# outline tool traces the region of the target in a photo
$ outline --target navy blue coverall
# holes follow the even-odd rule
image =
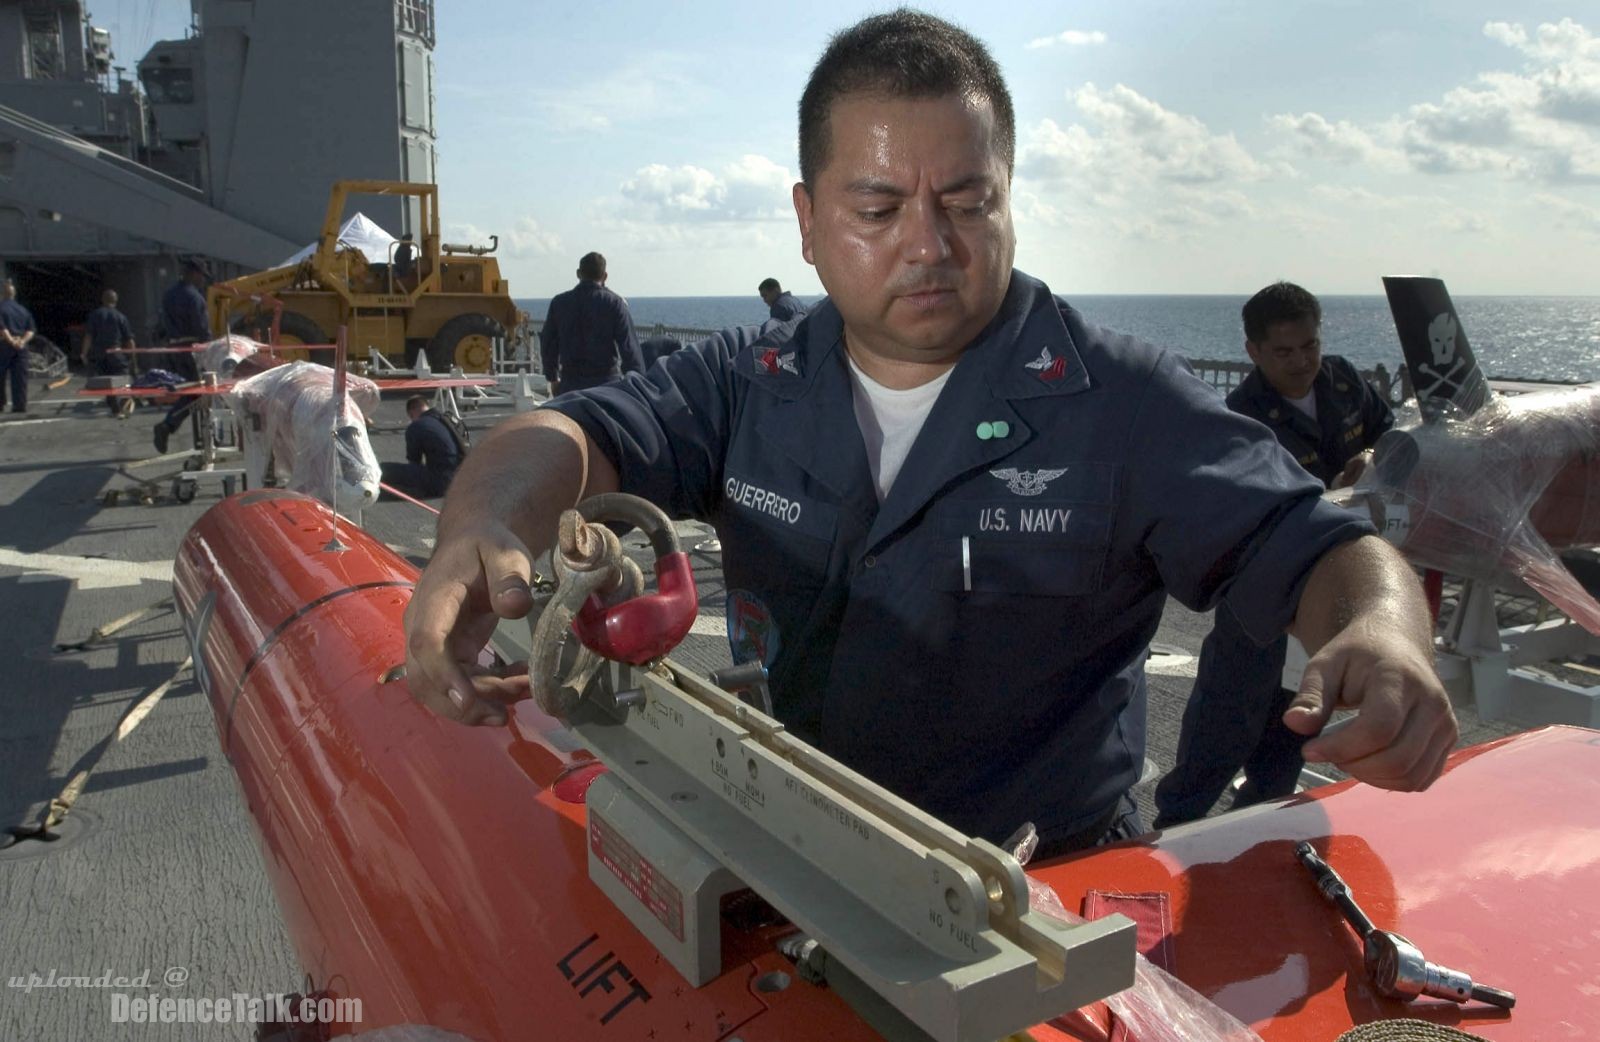
[[[572,289],[553,298],[540,333],[541,355],[544,374],[551,382],[559,382],[562,391],[583,389],[618,380],[624,372],[638,372],[644,369],[639,343],[626,301],[599,282],[582,280]]]
[[[12,412],[26,413],[28,396],[28,347],[13,347],[8,343],[0,341],[0,410],[4,409],[6,402],[6,381],[8,377],[11,392]],[[0,326],[20,339],[25,333],[37,331],[31,311],[13,299],[0,299]]]
[[[134,341],[134,335],[129,319],[115,307],[107,305],[96,309],[89,314],[85,322],[85,335],[88,340],[87,361],[99,375],[122,375],[128,373],[128,364],[123,355],[108,353],[113,349]],[[114,414],[118,411],[121,399],[113,396],[106,399],[108,407]]]
[[[438,414],[431,409],[424,412],[408,425],[405,434],[407,463],[382,462],[383,482],[413,497],[430,498],[444,495],[461,461],[456,441]]]
[[[170,287],[163,297],[159,315],[161,334],[167,344],[180,345],[206,342],[210,337],[204,293],[185,279]],[[157,446],[159,451],[166,452],[166,435],[177,431],[194,406],[193,400],[185,399],[172,407],[157,427]],[[166,357],[171,369],[187,380],[199,379],[194,353],[175,353]]]
[[[1248,629],[1265,638],[1287,625],[1310,567],[1330,547],[1373,528],[1320,499],[1320,488],[1259,425],[1232,413],[1176,354],[1094,327],[1040,282],[1015,271],[999,313],[960,358],[881,507],[854,412],[840,313],[827,299],[792,326],[729,331],[670,355],[642,376],[554,400],[549,406],[578,421],[617,468],[623,490],[650,498],[674,516],[709,520],[722,540],[730,628],[754,635],[750,646],[768,663],[776,714],[793,732],[957,828],[999,843],[1030,820],[1050,854],[1138,828],[1127,792],[1140,776],[1145,744],[1145,659],[1168,592],[1194,608],[1208,607],[1229,590]]]
[[[770,318],[782,321],[786,321],[793,318],[805,315],[809,310],[807,306],[801,302],[789,291],[782,291],[769,306]]]
[[[1280,632],[1265,647],[1250,637],[1225,600],[1216,609],[1214,627],[1203,643],[1195,682],[1185,713],[1175,766],[1156,788],[1157,828],[1204,817],[1242,767],[1247,781],[1234,798],[1236,808],[1293,793],[1303,762],[1300,750],[1307,739],[1289,730],[1280,720],[1295,693],[1280,686],[1288,639]],[[1394,423],[1390,407],[1346,359],[1325,355],[1314,383],[1317,417],[1315,421],[1282,397],[1256,368],[1226,399],[1229,409],[1265,424],[1296,461],[1326,487],[1331,487],[1350,459],[1374,444]]]

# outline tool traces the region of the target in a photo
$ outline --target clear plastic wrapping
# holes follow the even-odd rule
[[[240,361],[261,351],[264,345],[247,337],[235,335],[225,335],[206,344],[198,356],[199,370],[214,372],[224,378],[230,377]]]
[[[1591,632],[1600,635],[1600,606],[1561,564],[1555,550],[1600,544],[1600,386],[1585,386],[1493,398],[1469,417],[1451,417],[1387,434],[1377,447],[1376,465],[1367,469],[1356,489],[1366,497],[1383,534],[1417,563],[1469,578],[1488,579],[1508,573],[1527,584]]]
[[[1252,1029],[1136,951],[1134,985],[1105,999],[1105,1004],[1126,1029],[1129,1042],[1263,1042]],[[1030,909],[1072,926],[1086,921],[1083,917],[1068,911],[1051,885],[1028,875]],[[1095,1040],[1116,1037],[1091,1011],[1098,1007],[1086,1007],[1056,1018],[1050,1024],[1081,1037]],[[1037,833],[1029,822],[1004,844],[1021,865],[1026,865],[1037,848]]]
[[[1262,1042],[1252,1029],[1141,954],[1136,954],[1134,985],[1105,999],[1106,1004],[1127,1029],[1130,1042]],[[1081,924],[1085,919],[1065,909],[1051,885],[1029,876],[1030,907],[1067,924]],[[1086,1008],[1051,1022],[1081,1035],[1096,1036],[1103,1030]]]
[[[350,374],[344,397],[334,400],[335,370],[309,362],[290,362],[238,382],[230,393],[234,408],[246,428],[245,445],[252,484],[259,484],[270,455],[281,485],[288,469],[287,488],[314,496],[342,510],[358,510],[376,500],[382,472],[367,435],[365,419],[376,409],[380,391],[372,381]]]

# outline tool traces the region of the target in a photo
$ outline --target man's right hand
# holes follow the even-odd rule
[[[457,526],[441,541],[419,580],[404,615],[407,651],[407,682],[413,698],[441,716],[468,724],[505,724],[507,703],[528,696],[525,675],[519,683],[495,677],[478,666],[478,658],[501,618],[524,618],[534,605],[529,583],[533,568],[528,548],[506,525],[492,519]]]

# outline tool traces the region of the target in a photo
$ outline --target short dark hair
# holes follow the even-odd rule
[[[781,284],[774,278],[768,277],[761,282],[758,286],[758,292],[775,291],[781,291]]]
[[[578,266],[578,273],[581,278],[593,280],[602,278],[607,274],[606,261],[603,255],[597,252],[591,252],[584,255],[580,260]]]
[[[970,95],[987,99],[994,113],[999,146],[1009,172],[1015,167],[1015,117],[1011,98],[1000,70],[983,43],[964,30],[937,17],[906,7],[888,13],[872,16],[833,36],[812,72],[799,103],[799,155],[801,178],[809,192],[829,159],[831,106],[840,98],[852,94],[874,94],[904,98],[937,98],[952,95]]]
[[[406,399],[405,407],[408,414],[411,412],[414,406],[419,406],[426,410],[429,406],[428,399],[422,395],[412,395]]]
[[[1317,297],[1298,285],[1285,281],[1278,281],[1262,289],[1246,302],[1241,312],[1246,338],[1253,343],[1261,343],[1268,337],[1271,326],[1284,322],[1293,322],[1308,318],[1320,326],[1322,311]]]

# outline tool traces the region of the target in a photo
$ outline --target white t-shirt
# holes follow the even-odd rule
[[[864,373],[850,357],[849,365],[852,382],[854,411],[862,436],[879,501],[884,501],[935,401],[953,371],[953,367],[932,381],[912,389],[896,390],[883,386]]]
[[[1317,416],[1317,411],[1315,391],[1313,390],[1303,397],[1285,399],[1292,405],[1304,413],[1315,423]]]

